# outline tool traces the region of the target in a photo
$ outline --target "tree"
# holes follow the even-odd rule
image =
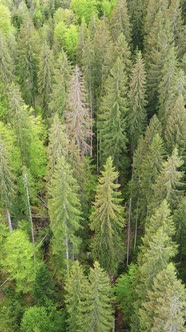
[[[35,101],[37,90],[37,79],[38,61],[37,57],[38,49],[38,44],[39,40],[33,25],[32,21],[27,17],[21,26],[18,41],[18,66],[17,64],[18,71],[18,75],[21,88],[25,102],[30,105],[34,107],[35,105]]]
[[[52,52],[47,44],[45,43],[42,47],[39,63],[38,80],[38,89],[41,99],[41,103],[43,115],[46,119],[50,114],[48,114],[48,105],[50,101],[50,96],[52,91],[53,77],[53,65],[54,61],[53,60],[53,56]]]
[[[81,227],[80,225],[81,217],[81,208],[79,199],[78,194],[78,188],[77,181],[73,178],[72,171],[70,165],[66,161],[64,157],[61,157],[57,164],[49,189],[49,193],[50,197],[48,202],[50,219],[51,221],[51,229],[53,233],[52,244],[52,250],[54,257],[56,256],[58,260],[59,268],[65,263],[67,272],[69,272],[70,262],[74,260],[78,252],[80,241],[77,233]]]
[[[157,275],[153,283],[152,290],[148,292],[148,296],[146,301],[144,302],[140,311],[141,327],[143,331],[149,331],[156,332],[161,331],[165,332],[170,331],[178,331],[182,332],[185,331],[185,304],[186,292],[184,286],[181,281],[177,279],[176,272],[174,265],[171,263]]]
[[[112,12],[111,21],[111,29],[113,36],[114,40],[115,38],[116,40],[120,33],[122,33],[124,34],[126,38],[128,43],[130,43],[131,39],[131,29],[129,16],[128,11],[127,1],[125,0],[117,0]]]
[[[64,112],[67,106],[67,101],[69,89],[69,82],[71,78],[71,67],[64,51],[62,51],[59,56],[57,63],[54,70],[54,79],[49,107],[52,113],[57,113],[61,116],[64,116]]]
[[[72,266],[66,280],[65,289],[66,293],[65,296],[65,300],[68,316],[67,321],[68,327],[68,331],[71,332],[76,332],[80,330],[82,315],[82,314],[80,310],[81,304],[84,296],[88,290],[88,281],[84,274],[84,272],[81,266],[77,260]]]
[[[131,331],[136,331],[139,327],[142,322],[139,314],[144,302],[146,301],[148,293],[152,288],[152,284],[158,273],[162,271],[167,265],[170,262],[171,258],[175,256],[177,247],[172,238],[175,233],[175,229],[172,216],[170,214],[170,210],[166,201],[164,200],[158,208],[154,212],[151,218],[147,218],[144,238],[142,240],[143,242],[140,253],[138,257],[138,268],[136,284],[136,289],[135,294],[136,300],[134,303],[134,314],[131,320]]]
[[[115,43],[114,48],[114,50],[115,62],[119,56],[124,66],[124,71],[126,78],[126,82],[128,86],[129,79],[131,75],[132,66],[131,51],[129,45],[125,36],[122,32],[118,37]]]
[[[109,157],[106,162],[104,169],[101,174],[97,188],[95,200],[90,218],[90,226],[91,230],[95,232],[92,242],[93,258],[98,260],[103,268],[111,275],[116,272],[118,264],[123,260],[123,246],[122,231],[125,224],[124,217],[124,211],[121,205],[122,200],[121,197],[121,193],[117,191],[120,185],[116,183],[119,174],[115,170],[113,166],[113,162],[111,157]]]
[[[130,105],[128,115],[128,121],[130,137],[130,141],[132,146],[132,151],[136,148],[139,137],[143,134],[145,126],[146,118],[146,113],[145,109],[146,103],[146,74],[144,64],[142,57],[141,52],[138,52],[136,58],[136,62],[133,68],[130,82],[129,103]]]
[[[73,74],[69,93],[67,109],[65,112],[65,122],[67,130],[67,134],[71,141],[71,145],[77,145],[82,157],[83,156],[88,153],[90,153],[91,149],[90,143],[92,135],[92,119],[91,119],[89,107],[87,103],[87,92],[84,85],[84,81],[80,69],[76,64]]]
[[[172,152],[174,147],[177,146],[179,149],[181,155],[185,155],[184,154],[186,147],[186,110],[184,98],[182,94],[180,94],[177,98],[173,107],[170,111],[167,121],[164,135],[165,135],[166,144],[168,151]]]
[[[143,49],[143,35],[144,15],[144,9],[145,5],[143,0],[132,0],[128,2],[129,13],[132,30],[131,34],[134,47],[135,48]]]
[[[58,114],[55,114],[53,121],[53,122],[49,131],[49,135],[48,154],[48,175],[50,179],[53,174],[54,174],[55,168],[58,162],[62,156],[66,157],[68,156],[69,144],[69,140],[68,140],[64,124],[60,121]]]
[[[82,316],[81,323],[81,332],[106,332],[110,330],[113,326],[112,305],[112,298],[113,298],[110,284],[109,279],[107,275],[104,270],[100,267],[98,262],[95,262],[94,267],[90,269],[89,280],[89,287],[83,295],[83,300],[80,308]]]
[[[2,270],[7,273],[8,279],[16,282],[16,291],[19,292],[28,293],[32,288],[33,283],[35,279],[36,268],[33,257],[34,256],[34,252],[32,244],[28,239],[26,234],[21,230],[14,230],[9,236],[4,244],[4,258],[2,264]]]
[[[113,159],[115,165],[117,169],[120,165],[120,160],[123,152],[126,152],[126,144],[127,140],[126,135],[126,116],[128,109],[128,105],[126,97],[127,88],[126,87],[126,80],[124,71],[124,67],[119,57],[115,63],[105,84],[105,94],[102,99],[100,107],[100,113],[98,113],[98,120],[97,124],[98,130],[98,136],[100,147],[100,158],[101,164],[105,163],[106,159],[111,155]]]
[[[178,169],[183,165],[183,160],[179,157],[177,148],[176,147],[173,151],[172,155],[168,158],[168,160],[163,163],[162,171],[161,172],[157,178],[155,184],[153,185],[153,189],[154,193],[150,204],[149,205],[149,212],[150,214],[153,209],[153,208],[157,208],[163,199],[166,199],[172,208],[176,206],[182,194],[181,188],[183,187],[182,179],[183,177],[183,172]]]
[[[0,135],[0,185],[1,189],[0,194],[0,206],[6,210],[7,219],[10,232],[12,232],[12,223],[11,219],[10,210],[12,204],[14,189],[15,188],[13,170],[11,169],[10,160],[10,153],[7,146],[4,138],[3,137],[3,132],[1,132]]]
[[[87,0],[72,0],[70,5],[80,23],[83,20],[81,19],[85,19],[86,23],[90,23],[89,22],[93,15],[95,16],[97,13],[97,1],[95,0],[91,1],[91,2]]]
[[[0,33],[0,78],[4,85],[7,86],[8,83],[9,85],[14,78],[14,70],[13,63],[10,52],[9,51],[8,44],[5,38],[1,32]]]

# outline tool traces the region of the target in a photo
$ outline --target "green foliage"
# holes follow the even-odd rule
[[[153,332],[163,331],[178,331],[182,332],[185,331],[185,306],[186,292],[184,287],[181,282],[177,278],[175,268],[172,263],[167,265],[167,267],[158,274],[154,280],[152,288],[152,291],[149,291],[147,301],[143,305],[140,311],[141,325],[141,330],[144,331],[149,330]]]
[[[131,314],[133,310],[134,294],[134,286],[136,275],[137,270],[137,266],[133,264],[132,263],[129,267],[128,273],[126,274],[121,275],[117,280],[115,287],[115,292],[117,301],[124,314],[127,321],[129,322],[131,317]]]
[[[77,256],[79,249],[80,240],[77,233],[81,227],[80,225],[81,217],[81,208],[79,199],[78,194],[78,188],[77,181],[74,179],[70,165],[67,163],[64,157],[60,157],[62,158],[59,160],[54,173],[49,190],[50,199],[48,203],[49,207],[49,213],[51,221],[51,229],[53,233],[52,244],[52,251],[54,256],[57,256],[59,266],[64,268],[64,261],[68,273],[70,262],[74,260],[75,256]]]
[[[29,241],[26,234],[20,230],[14,230],[9,236],[6,241],[4,245],[4,258],[2,264],[2,268],[3,272],[7,274],[8,279],[16,282],[16,291],[19,292],[27,293],[31,290],[33,283],[35,279],[35,276],[37,265],[34,261],[33,254],[34,256],[34,252],[32,244]]]
[[[75,14],[76,17],[79,22],[81,22],[83,18],[84,20],[85,18],[86,23],[89,23],[91,18],[96,15],[97,15],[97,7],[96,9],[97,4],[97,0],[91,0],[93,1],[85,0],[72,0],[70,5]]]
[[[112,292],[108,276],[100,266],[98,262],[95,262],[94,267],[90,269],[89,280],[90,284],[83,296],[84,301],[81,302],[81,306],[80,308],[82,316],[81,321],[81,331],[84,332],[92,331],[97,332],[106,332],[110,330],[113,326],[113,322],[112,309],[111,302],[113,298]]]
[[[109,157],[106,162],[104,169],[101,174],[97,188],[94,206],[90,218],[90,226],[91,230],[93,230],[95,234],[92,240],[93,257],[98,260],[103,268],[111,275],[117,271],[118,263],[123,261],[123,239],[122,230],[124,226],[125,222],[124,217],[124,210],[121,204],[122,200],[121,197],[121,193],[117,191],[120,186],[117,182],[118,174],[113,166],[113,162],[111,157]],[[107,252],[107,255],[104,253]]]
[[[120,162],[121,157],[126,150],[126,144],[127,140],[126,135],[126,115],[128,108],[128,104],[126,96],[127,90],[126,83],[126,79],[124,71],[124,66],[120,58],[117,59],[105,84],[105,94],[102,99],[100,107],[100,113],[98,113],[98,120],[97,124],[98,128],[98,136],[100,143],[100,156],[101,164],[104,164],[107,158],[111,155],[114,161],[114,165],[118,168],[120,166],[121,160]]]
[[[0,30],[5,36],[9,36],[8,35],[11,31],[11,15],[9,10],[8,7],[2,4],[0,4]]]

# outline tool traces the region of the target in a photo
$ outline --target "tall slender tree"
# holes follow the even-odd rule
[[[125,224],[124,215],[124,210],[121,204],[122,200],[121,198],[121,194],[117,189],[121,186],[116,183],[119,174],[115,170],[113,166],[113,162],[111,157],[109,157],[106,162],[104,169],[101,174],[97,188],[95,201],[92,213],[90,217],[90,226],[91,230],[93,230],[95,234],[92,240],[93,257],[98,260],[103,268],[110,274],[112,274],[116,272],[119,262],[123,260],[124,256],[123,242],[123,238],[122,231]],[[107,252],[107,255],[104,254]]]
[[[78,187],[77,182],[72,175],[72,171],[70,165],[66,161],[64,157],[61,157],[57,164],[49,189],[49,193],[50,197],[48,202],[50,219],[51,221],[51,229],[53,233],[52,244],[52,250],[53,254],[57,259],[58,268],[64,267],[65,264],[67,272],[69,272],[70,263],[74,260],[79,250],[80,239],[77,233],[81,227],[80,225],[81,217],[81,208],[79,199],[78,194]]]
[[[129,102],[130,105],[128,115],[128,120],[130,140],[132,147],[132,151],[136,148],[140,135],[142,135],[144,131],[146,119],[146,113],[145,109],[146,101],[146,74],[144,64],[142,57],[141,52],[138,52],[136,58],[136,62],[134,66],[132,71],[132,75],[130,83]]]

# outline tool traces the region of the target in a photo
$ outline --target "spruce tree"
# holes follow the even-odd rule
[[[119,174],[115,170],[113,166],[113,162],[111,157],[109,157],[106,162],[104,169],[101,174],[97,188],[94,206],[90,218],[90,227],[95,233],[93,238],[91,246],[93,251],[93,257],[99,261],[101,266],[111,275],[116,272],[118,264],[122,261],[124,257],[123,240],[122,231],[125,224],[124,216],[124,212],[123,208],[121,204],[122,200],[121,198],[121,194],[117,189],[121,186],[116,183]]]
[[[172,217],[170,214],[170,209],[165,199],[158,208],[154,212],[151,218],[147,218],[146,223],[145,233],[142,244],[141,251],[138,257],[138,271],[136,277],[136,285],[134,307],[133,316],[131,320],[131,331],[134,332],[138,330],[142,323],[141,318],[139,314],[144,302],[146,301],[148,293],[152,288],[153,281],[157,274],[163,270],[174,256],[175,256],[177,247],[172,238],[175,233],[175,228]],[[145,331],[147,330],[140,329],[140,331]]]
[[[50,96],[52,91],[53,77],[53,64],[54,64],[52,51],[50,50],[49,46],[45,43],[42,47],[39,61],[38,82],[38,89],[41,100],[41,103],[43,115],[46,119],[49,115],[48,108],[50,100]]]
[[[100,266],[98,262],[95,262],[94,267],[90,269],[89,278],[89,287],[83,295],[83,300],[80,307],[81,313],[81,329],[78,331],[87,332],[109,332],[113,325],[112,306],[112,297],[113,299],[109,278],[105,272]]]
[[[59,161],[62,156],[67,157],[68,156],[69,144],[69,140],[68,140],[66,132],[65,127],[60,120],[58,114],[55,114],[53,121],[53,122],[49,131],[49,135],[48,154],[48,175],[50,179],[53,174],[57,163]]]
[[[57,63],[54,70],[54,81],[52,87],[51,99],[50,102],[49,107],[52,113],[57,113],[61,116],[64,116],[64,112],[66,108],[69,89],[69,82],[71,78],[71,67],[64,51],[62,51],[59,56]]]
[[[25,101],[28,105],[35,107],[35,101],[37,90],[37,79],[38,61],[37,57],[38,49],[39,39],[33,25],[32,21],[27,17],[21,26],[18,39],[18,55],[17,57],[18,63],[17,67],[18,71],[19,82],[21,86],[21,90]]]
[[[87,91],[86,91],[82,74],[78,66],[76,65],[73,73],[69,92],[67,108],[65,112],[65,122],[68,136],[70,140],[72,146],[76,144],[78,148],[82,156],[83,156],[91,151],[91,145],[90,145],[92,134],[93,136],[92,129],[92,121],[89,107],[87,101],[88,100],[87,95]]]
[[[132,151],[136,148],[139,137],[143,134],[145,126],[146,118],[146,113],[145,109],[146,101],[146,74],[142,57],[141,52],[138,52],[136,58],[136,62],[133,68],[132,73],[130,84],[129,101],[130,105],[128,115],[128,121],[130,140],[132,147]]]
[[[70,332],[76,332],[80,330],[82,316],[81,309],[83,299],[85,295],[88,290],[88,281],[84,274],[83,268],[81,266],[77,260],[71,267],[69,274],[67,277],[65,285],[65,299],[66,307],[68,315],[67,320],[67,330]]]
[[[128,43],[130,43],[131,39],[131,28],[127,2],[126,0],[117,0],[112,12],[111,21],[111,30],[113,35],[113,39],[117,39],[121,32],[122,33],[124,34],[126,38]]]
[[[67,272],[69,271],[70,263],[74,260],[78,253],[79,249],[80,239],[77,234],[80,228],[81,214],[81,208],[79,199],[78,194],[78,187],[77,182],[72,175],[72,171],[70,165],[66,161],[64,157],[61,157],[57,164],[49,189],[49,193],[50,197],[48,202],[49,210],[49,214],[51,222],[51,229],[53,233],[52,244],[52,253],[57,259],[58,268],[64,267],[65,262]]]
[[[178,278],[177,280],[176,271],[174,265],[171,263],[157,275],[153,282],[152,290],[148,292],[147,300],[143,303],[140,312],[141,330],[144,331],[160,332],[174,331],[185,332],[185,314],[186,304],[185,306],[186,292],[184,286]]]
[[[14,68],[13,63],[9,49],[7,41],[1,32],[0,33],[0,78],[5,87],[8,86],[6,85],[11,83],[11,82],[14,78]]]
[[[14,177],[13,172],[10,165],[10,156],[8,148],[4,139],[2,133],[0,133],[0,185],[1,189],[0,194],[0,206],[6,210],[7,221],[8,223],[9,231],[12,232],[12,223],[10,214],[10,210],[12,203],[13,196],[15,184],[14,186]]]
[[[166,199],[169,204],[170,204],[171,208],[175,208],[179,201],[179,200],[183,193],[182,188],[183,190],[183,183],[182,181],[183,177],[183,173],[184,172],[180,171],[180,168],[183,164],[183,160],[179,157],[178,150],[176,147],[173,151],[172,155],[163,163],[162,169],[156,180],[155,184],[153,185],[153,189],[154,193],[151,201],[149,205],[149,213],[151,213],[155,207],[156,209],[164,198],[165,199]]]
[[[98,136],[100,147],[99,149],[101,165],[103,165],[110,154],[113,159],[115,167],[118,169],[121,163],[121,157],[126,150],[127,137],[126,136],[126,116],[128,109],[128,104],[126,96],[127,90],[126,83],[126,79],[124,71],[124,66],[120,58],[117,59],[105,84],[105,94],[102,99],[100,107],[100,111],[98,114],[98,119],[97,123],[98,131]]]

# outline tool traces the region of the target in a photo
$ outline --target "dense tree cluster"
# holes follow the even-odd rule
[[[105,332],[118,331],[145,332],[185,332],[186,302],[186,243],[186,36],[186,2],[181,0],[0,0],[0,332]]]

